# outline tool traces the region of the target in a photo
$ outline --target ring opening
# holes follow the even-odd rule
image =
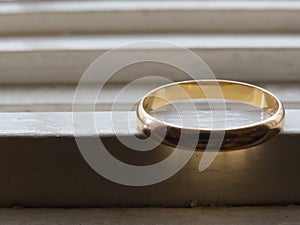
[[[279,107],[279,103],[273,95],[266,91],[254,86],[246,85],[240,83],[220,81],[202,81],[198,82],[190,82],[174,84],[157,89],[152,92],[144,99],[143,103],[143,107],[147,113],[166,105],[176,102],[188,99],[207,99],[207,92],[209,92],[210,98],[218,99],[222,98],[228,100],[249,104],[258,108],[262,109],[267,112],[271,115],[273,115],[278,111]],[[220,96],[218,90],[220,89],[223,96]],[[182,91],[177,91],[181,89]]]

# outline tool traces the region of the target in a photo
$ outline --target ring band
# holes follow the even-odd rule
[[[193,136],[197,136],[196,150],[205,150],[211,134],[216,133],[225,134],[221,144],[217,145],[220,150],[232,150],[248,148],[258,145],[270,139],[278,134],[282,129],[284,123],[285,111],[281,102],[271,93],[259,87],[252,85],[240,82],[224,80],[193,80],[173,83],[162,86],[153,90],[143,97],[137,109],[137,115],[139,128],[148,136],[152,135],[159,136],[163,139],[163,143],[171,146],[176,147],[182,134]],[[183,100],[192,99],[209,99],[212,98],[222,98],[226,100],[239,102],[254,106],[263,110],[269,114],[269,117],[260,121],[244,126],[235,127],[220,129],[191,128],[174,125],[163,121],[150,115],[151,112],[163,106]],[[179,87],[186,94],[181,94],[176,91]],[[217,87],[222,95],[222,97],[216,94]],[[161,137],[162,133],[161,130],[165,130],[164,137]],[[183,147],[190,147],[188,146],[180,146]]]

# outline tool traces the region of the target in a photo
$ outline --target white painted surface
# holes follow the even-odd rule
[[[203,58],[219,79],[227,79],[247,81],[251,82],[256,81],[299,81],[299,77],[300,66],[299,62],[300,54],[300,35],[165,35],[161,34],[159,35],[102,35],[80,36],[38,37],[0,38],[0,69],[1,67],[0,79],[2,83],[16,83],[20,84],[29,83],[77,83],[91,63],[100,56],[112,48],[122,44],[137,41],[149,40],[166,41],[186,47]],[[131,81],[137,74],[141,73],[150,75],[164,73],[169,75],[174,80],[182,80],[183,74],[181,71],[169,68],[165,69],[161,65],[144,64],[138,68],[135,66],[128,67],[126,71],[122,69],[122,76],[118,76],[114,81],[121,82]],[[138,48],[124,50],[124,55],[131,53],[135,50],[137,55],[139,50],[143,51],[150,50],[160,55],[166,53],[175,55],[179,53],[175,49],[169,48],[163,48],[153,45],[150,46],[141,44]]]
[[[300,29],[298,25],[300,20],[299,14],[300,6],[299,2],[295,1],[278,1],[273,1],[159,1],[159,4],[155,1],[59,1],[9,2],[0,4],[0,33],[5,35],[10,34],[26,34],[75,33],[89,32],[96,33],[103,33],[154,32],[264,32],[299,32]]]
[[[4,137],[17,136],[29,136],[40,137],[44,136],[61,137],[74,136],[72,117],[72,112],[33,112],[29,113],[22,112],[18,113],[0,113],[0,136]],[[104,137],[116,137],[116,129],[119,136],[126,136],[142,134],[137,127],[136,114],[134,111],[128,112],[95,112],[95,126],[97,135]],[[287,110],[286,120],[282,134],[300,134],[300,110]],[[78,134],[84,136],[94,135],[96,134],[88,130],[83,129],[77,132]],[[122,127],[122,130],[118,125],[118,130],[115,126],[116,123],[124,121],[125,117],[127,122],[128,126]]]
[[[47,85],[5,85],[0,86],[0,104],[1,112],[14,112],[55,111],[71,111],[76,87],[75,85]],[[144,95],[155,88],[165,84],[163,83],[146,83],[132,85],[124,91],[122,93],[121,91],[125,84],[115,83],[109,84],[101,93],[101,98],[97,100],[97,111],[110,111],[114,102],[115,102],[114,106],[121,111],[131,110],[131,107],[137,103],[136,99],[140,100]],[[281,84],[271,83],[258,83],[257,85],[270,91],[278,97],[284,104],[285,108],[290,109],[300,109],[300,92],[299,83],[287,83]],[[96,85],[90,85],[84,89],[80,104],[84,107],[89,101],[89,93],[99,90]]]
[[[123,35],[85,35],[63,36],[51,36],[25,37],[0,37],[0,49],[2,53],[25,52],[52,52],[85,51],[90,51],[109,50],[113,48],[133,42],[146,41],[158,41],[158,44],[152,43],[151,45],[143,44],[133,46],[125,47],[125,49],[175,49],[170,45],[166,45],[162,46],[159,42],[170,42],[189,49],[214,49],[218,50],[223,49],[260,49],[264,50],[271,49],[300,49],[300,34],[264,34],[249,34],[245,35],[239,34],[160,34],[133,34],[127,35]]]
[[[300,2],[294,1],[259,1],[255,2],[251,1],[184,1],[160,1],[159,5],[157,1],[130,1],[86,1],[82,2],[72,1],[52,1],[30,2],[5,2],[0,5],[0,13],[3,14],[31,13],[52,12],[70,12],[87,11],[92,12],[101,10],[106,11],[128,11],[130,10],[135,11],[139,10],[148,11],[157,11],[164,10],[162,11],[183,10],[230,10],[272,10],[276,9],[283,10],[300,10]]]

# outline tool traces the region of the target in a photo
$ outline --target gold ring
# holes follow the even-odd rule
[[[137,115],[139,128],[148,136],[160,136],[163,143],[174,147],[178,146],[178,142],[182,134],[189,136],[197,136],[196,150],[205,150],[211,134],[216,133],[223,134],[223,138],[218,150],[232,150],[248,148],[258,145],[270,139],[278,134],[282,129],[284,123],[285,113],[284,107],[277,97],[268,91],[256,86],[240,82],[224,80],[194,80],[190,81],[185,81],[168,84],[155,89],[142,98],[137,109]],[[208,99],[216,98],[243,103],[259,108],[268,114],[268,118],[264,118],[258,122],[255,122],[245,126],[239,126],[221,129],[193,128],[175,125],[161,120],[152,116],[151,112],[163,106],[184,100],[193,99]],[[178,92],[178,88],[184,91],[185,95]],[[217,89],[220,90],[221,95],[215,94]],[[163,129],[165,132],[163,137],[161,137]]]

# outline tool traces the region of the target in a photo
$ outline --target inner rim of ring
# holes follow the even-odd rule
[[[152,111],[166,105],[179,101],[190,99],[223,99],[235,101],[251,105],[259,108],[267,112],[272,116],[277,112],[280,106],[278,101],[273,95],[266,91],[260,88],[250,85],[242,83],[226,81],[206,80],[201,81],[181,82],[168,85],[159,88],[155,90],[150,93],[144,98],[143,105],[144,110],[149,114]]]

